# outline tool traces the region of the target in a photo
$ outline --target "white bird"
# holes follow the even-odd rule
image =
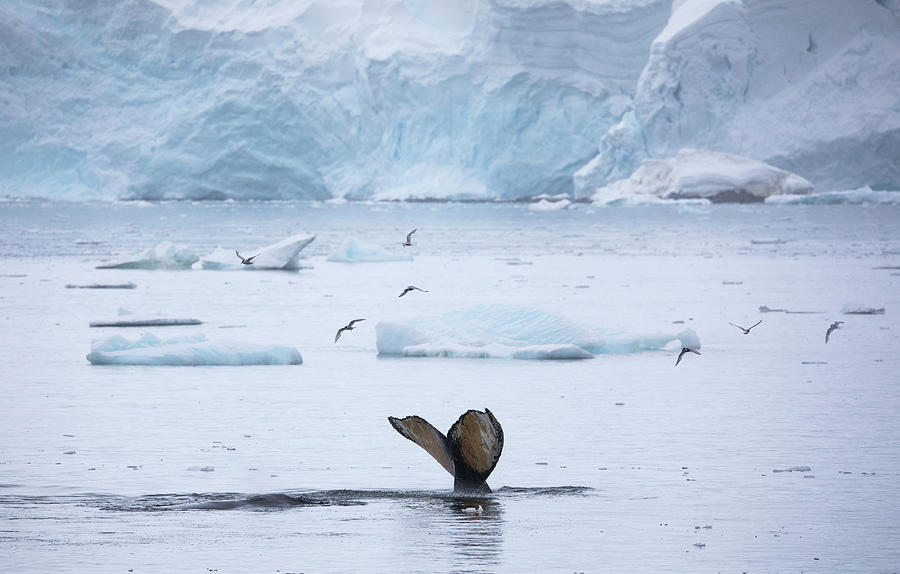
[[[755,324],[748,328],[745,328],[739,325],[734,324],[729,322],[729,324],[738,328],[742,330],[745,335],[749,334],[751,329],[752,329],[757,326],[763,321],[761,320]]]
[[[412,235],[417,231],[417,227],[407,234],[406,241],[400,244],[406,247],[411,246],[412,246],[411,239]]]
[[[483,508],[480,504],[477,508],[473,507],[467,507],[463,509],[463,512],[471,514],[476,514],[480,516],[483,515]]]
[[[701,355],[701,353],[695,350],[688,347],[682,347],[681,351],[678,356],[675,366],[677,366],[681,361],[683,357],[686,353],[691,352],[696,354]]]
[[[356,319],[353,320],[345,326],[339,329],[336,334],[334,341],[336,343],[339,339],[344,331],[354,330],[354,324],[366,319]]]
[[[826,332],[825,341],[826,345],[828,343],[831,333],[836,330],[841,328],[844,323],[843,321],[834,321],[829,327]]]
[[[398,297],[402,297],[409,292],[416,290],[423,292],[429,292],[426,290],[424,290],[414,286],[411,285],[406,287],[403,291]]]
[[[237,256],[241,259],[241,263],[244,265],[252,265],[253,263],[253,259],[259,255],[259,252],[255,255],[245,258],[241,255],[237,249],[236,248],[235,252]]]

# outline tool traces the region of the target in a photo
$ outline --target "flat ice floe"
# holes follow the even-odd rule
[[[562,316],[531,308],[512,305],[479,305],[448,312],[439,317],[431,319],[417,319],[413,322],[381,321],[376,324],[376,342],[379,355],[415,357],[506,358],[541,360],[591,358],[598,354],[620,354],[663,349],[685,345],[694,348],[700,348],[699,336],[692,330],[686,329],[678,333],[654,333],[642,335],[604,335],[593,329],[575,324]]]
[[[140,269],[145,270],[168,269],[189,269],[199,258],[194,252],[183,246],[164,241],[146,250],[137,260],[120,263],[96,266],[100,269]]]
[[[234,248],[219,248],[201,260],[201,268],[208,270],[232,270],[236,269],[249,270],[295,270],[300,269],[300,252],[316,239],[315,235],[298,234],[262,248],[241,252],[246,257],[255,256],[251,265],[243,265],[236,255]]]
[[[202,323],[202,320],[191,318],[146,318],[140,319],[135,318],[131,319],[115,319],[92,321],[89,324],[90,327],[137,327],[160,326],[177,326],[198,325]]]
[[[337,262],[378,262],[401,261],[411,261],[412,257],[408,255],[391,252],[379,245],[371,243],[364,242],[355,238],[348,238],[328,257],[328,261]]]
[[[253,343],[229,340],[207,340],[205,335],[199,334],[161,339],[151,333],[146,333],[134,341],[119,335],[93,340],[91,352],[85,356],[90,363],[97,365],[195,366],[291,365],[302,364],[302,357],[295,347],[263,345]]]
[[[117,284],[86,284],[82,285],[74,284],[68,284],[64,287],[68,289],[136,289],[137,285],[130,282],[129,283]]]

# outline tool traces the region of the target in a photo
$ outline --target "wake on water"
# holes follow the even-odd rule
[[[593,488],[581,486],[535,487],[516,487],[504,486],[489,494],[467,495],[457,494],[452,491],[420,490],[346,490],[342,489],[250,494],[232,492],[176,494],[150,494],[131,497],[108,494],[87,494],[64,496],[0,496],[0,505],[11,508],[67,503],[83,507],[91,507],[106,511],[119,512],[156,512],[201,510],[208,511],[233,510],[264,511],[277,511],[301,508],[331,506],[359,506],[380,502],[404,502],[418,501],[444,506],[458,504],[471,507],[472,503],[485,505],[496,504],[510,498],[532,497],[587,496],[596,492]]]

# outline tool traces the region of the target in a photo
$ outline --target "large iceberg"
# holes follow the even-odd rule
[[[669,199],[705,199],[714,203],[731,202],[747,203],[760,202],[773,195],[797,194],[808,194],[812,188],[811,184],[803,178],[759,161],[730,154],[689,149],[682,149],[676,156],[662,160],[646,159],[630,177],[603,187],[592,198],[594,202],[605,203],[623,202],[628,203],[651,202]]]
[[[493,304],[454,310],[435,318],[418,318],[414,321],[379,321],[376,325],[376,343],[379,355],[392,356],[539,359],[582,359],[591,358],[598,354],[627,353],[664,349],[676,344],[700,348],[699,336],[689,328],[678,333],[654,333],[642,335],[604,335],[597,330],[574,323],[563,316],[532,308],[513,305]]]
[[[210,341],[202,334],[173,337],[162,339],[151,333],[145,333],[134,341],[118,335],[92,341],[91,352],[85,356],[91,364],[100,365],[198,366],[289,365],[302,364],[302,358],[297,348],[285,346],[269,346],[245,342],[225,340]]]
[[[666,158],[687,147],[744,155],[808,177],[817,189],[900,189],[900,25],[896,0],[335,0],[208,1],[204,0],[41,1],[9,0],[0,6],[0,194],[59,198],[210,199],[512,199],[564,193],[586,199],[607,184],[629,176],[645,158]]]
[[[219,248],[204,258],[200,262],[202,269],[222,270],[231,269],[257,270],[264,269],[287,270],[295,270],[300,269],[300,254],[303,249],[315,240],[316,236],[312,235],[299,234],[287,238],[279,242],[259,249],[246,252],[243,256],[248,257],[255,255],[251,264],[245,265],[239,260],[233,248]]]

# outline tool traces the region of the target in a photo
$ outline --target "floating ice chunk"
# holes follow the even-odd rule
[[[750,158],[718,152],[690,149],[680,149],[676,156],[665,159],[646,159],[629,178],[618,181],[597,190],[593,200],[600,203],[636,202],[681,199],[704,199],[714,203],[733,202],[741,203],[761,202],[768,196],[782,194],[804,194],[812,191],[812,185],[800,176]]]
[[[91,352],[85,356],[92,364],[105,365],[161,365],[184,366],[215,365],[273,365],[302,364],[302,358],[297,348],[284,346],[266,346],[253,343],[227,340],[210,341],[202,334],[161,339],[151,333],[146,333],[134,341],[118,335],[93,341]]]
[[[138,327],[161,326],[176,326],[197,325],[202,324],[201,320],[190,318],[149,318],[147,319],[132,319],[124,320],[124,319],[100,321],[91,321],[89,327]]]
[[[867,186],[852,190],[823,192],[819,193],[810,193],[806,195],[780,195],[767,197],[765,203],[826,205],[833,204],[900,204],[900,191],[874,190]]]
[[[512,358],[521,359],[583,359],[606,353],[627,353],[666,348],[677,344],[700,348],[699,336],[689,328],[677,334],[620,335],[604,336],[594,330],[574,323],[562,316],[531,308],[512,305],[480,305],[451,311],[432,319],[417,319],[413,322],[381,321],[376,324],[376,344],[380,355],[423,357]]]
[[[67,289],[135,289],[138,285],[128,282],[130,283],[118,284],[87,284],[83,285],[69,284],[65,285]]]
[[[255,270],[267,269],[290,270],[296,270],[301,267],[299,262],[301,251],[316,239],[315,235],[298,234],[271,245],[242,253],[246,258],[256,254],[251,265],[243,265],[237,257],[234,248],[219,248],[201,260],[201,269],[214,270],[228,270],[232,269]]]
[[[162,269],[189,269],[199,258],[188,248],[165,241],[146,250],[137,260],[115,264],[97,266],[98,269],[145,269],[149,270]]]
[[[849,303],[844,305],[841,311],[844,314],[859,314],[864,315],[885,314],[885,307],[876,308],[854,303]]]
[[[534,211],[554,211],[566,209],[571,205],[571,201],[564,199],[557,201],[552,201],[545,199],[541,199],[541,200],[528,206],[528,209]]]
[[[400,261],[411,261],[412,257],[408,255],[393,253],[378,245],[361,241],[355,238],[349,238],[344,240],[340,247],[336,250],[328,257],[328,261],[339,262],[377,262]]]
[[[772,473],[793,472],[808,472],[812,469],[808,466],[795,466],[785,469],[773,469]]]

